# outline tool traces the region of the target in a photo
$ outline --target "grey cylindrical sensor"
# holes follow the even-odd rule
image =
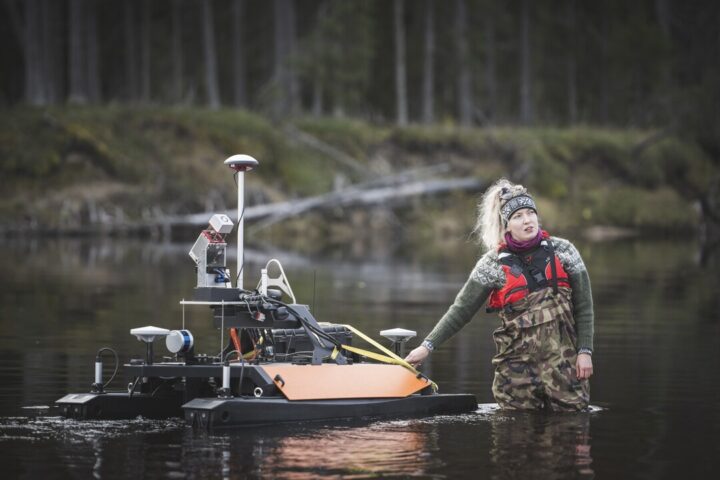
[[[223,365],[223,381],[222,388],[226,390],[228,393],[230,390],[230,368],[231,368],[229,364],[225,364],[227,365]]]
[[[103,366],[102,361],[100,357],[96,357],[95,368],[95,383],[98,385],[102,385],[102,374]]]

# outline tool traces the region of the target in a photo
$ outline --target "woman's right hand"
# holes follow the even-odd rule
[[[425,360],[429,356],[430,350],[422,345],[413,350],[406,356],[405,361],[414,367],[419,367]]]

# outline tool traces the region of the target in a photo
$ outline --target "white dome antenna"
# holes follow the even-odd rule
[[[242,154],[237,154],[239,155],[234,155],[228,158],[224,161],[224,164],[229,166],[232,169],[236,171],[243,171],[241,172],[249,171],[257,167],[259,163],[256,159],[248,155]]]
[[[153,365],[153,343],[156,337],[166,337],[170,332],[170,330],[147,325],[146,327],[135,328],[130,330],[131,335],[133,335],[140,341],[144,342],[146,345],[146,365]]]

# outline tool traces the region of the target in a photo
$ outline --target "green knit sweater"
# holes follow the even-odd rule
[[[505,281],[505,276],[498,259],[498,254],[495,249],[486,253],[477,263],[465,284],[457,295],[454,302],[426,338],[436,348],[464,327],[474,316],[486,301],[493,290],[502,288]],[[591,288],[588,272],[577,249],[567,240],[556,237],[551,237],[556,253],[569,277],[569,282],[572,289],[573,312],[578,336],[578,348],[593,348],[594,315]]]

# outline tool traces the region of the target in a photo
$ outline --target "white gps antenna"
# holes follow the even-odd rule
[[[130,330],[131,335],[133,335],[140,341],[144,342],[146,345],[146,365],[153,365],[153,343],[156,337],[166,337],[170,332],[170,330],[152,326],[147,326],[145,327],[135,328]]]
[[[418,332],[400,328],[394,328],[380,331],[380,335],[390,340],[391,340],[394,351],[394,353],[400,356],[404,356],[404,344],[410,339],[416,336]]]
[[[243,288],[244,245],[243,243],[244,231],[244,173],[251,170],[259,165],[259,161],[249,155],[241,154],[230,156],[223,163],[228,166],[237,173],[238,201],[238,229],[237,252],[237,276],[236,285],[239,290]]]

